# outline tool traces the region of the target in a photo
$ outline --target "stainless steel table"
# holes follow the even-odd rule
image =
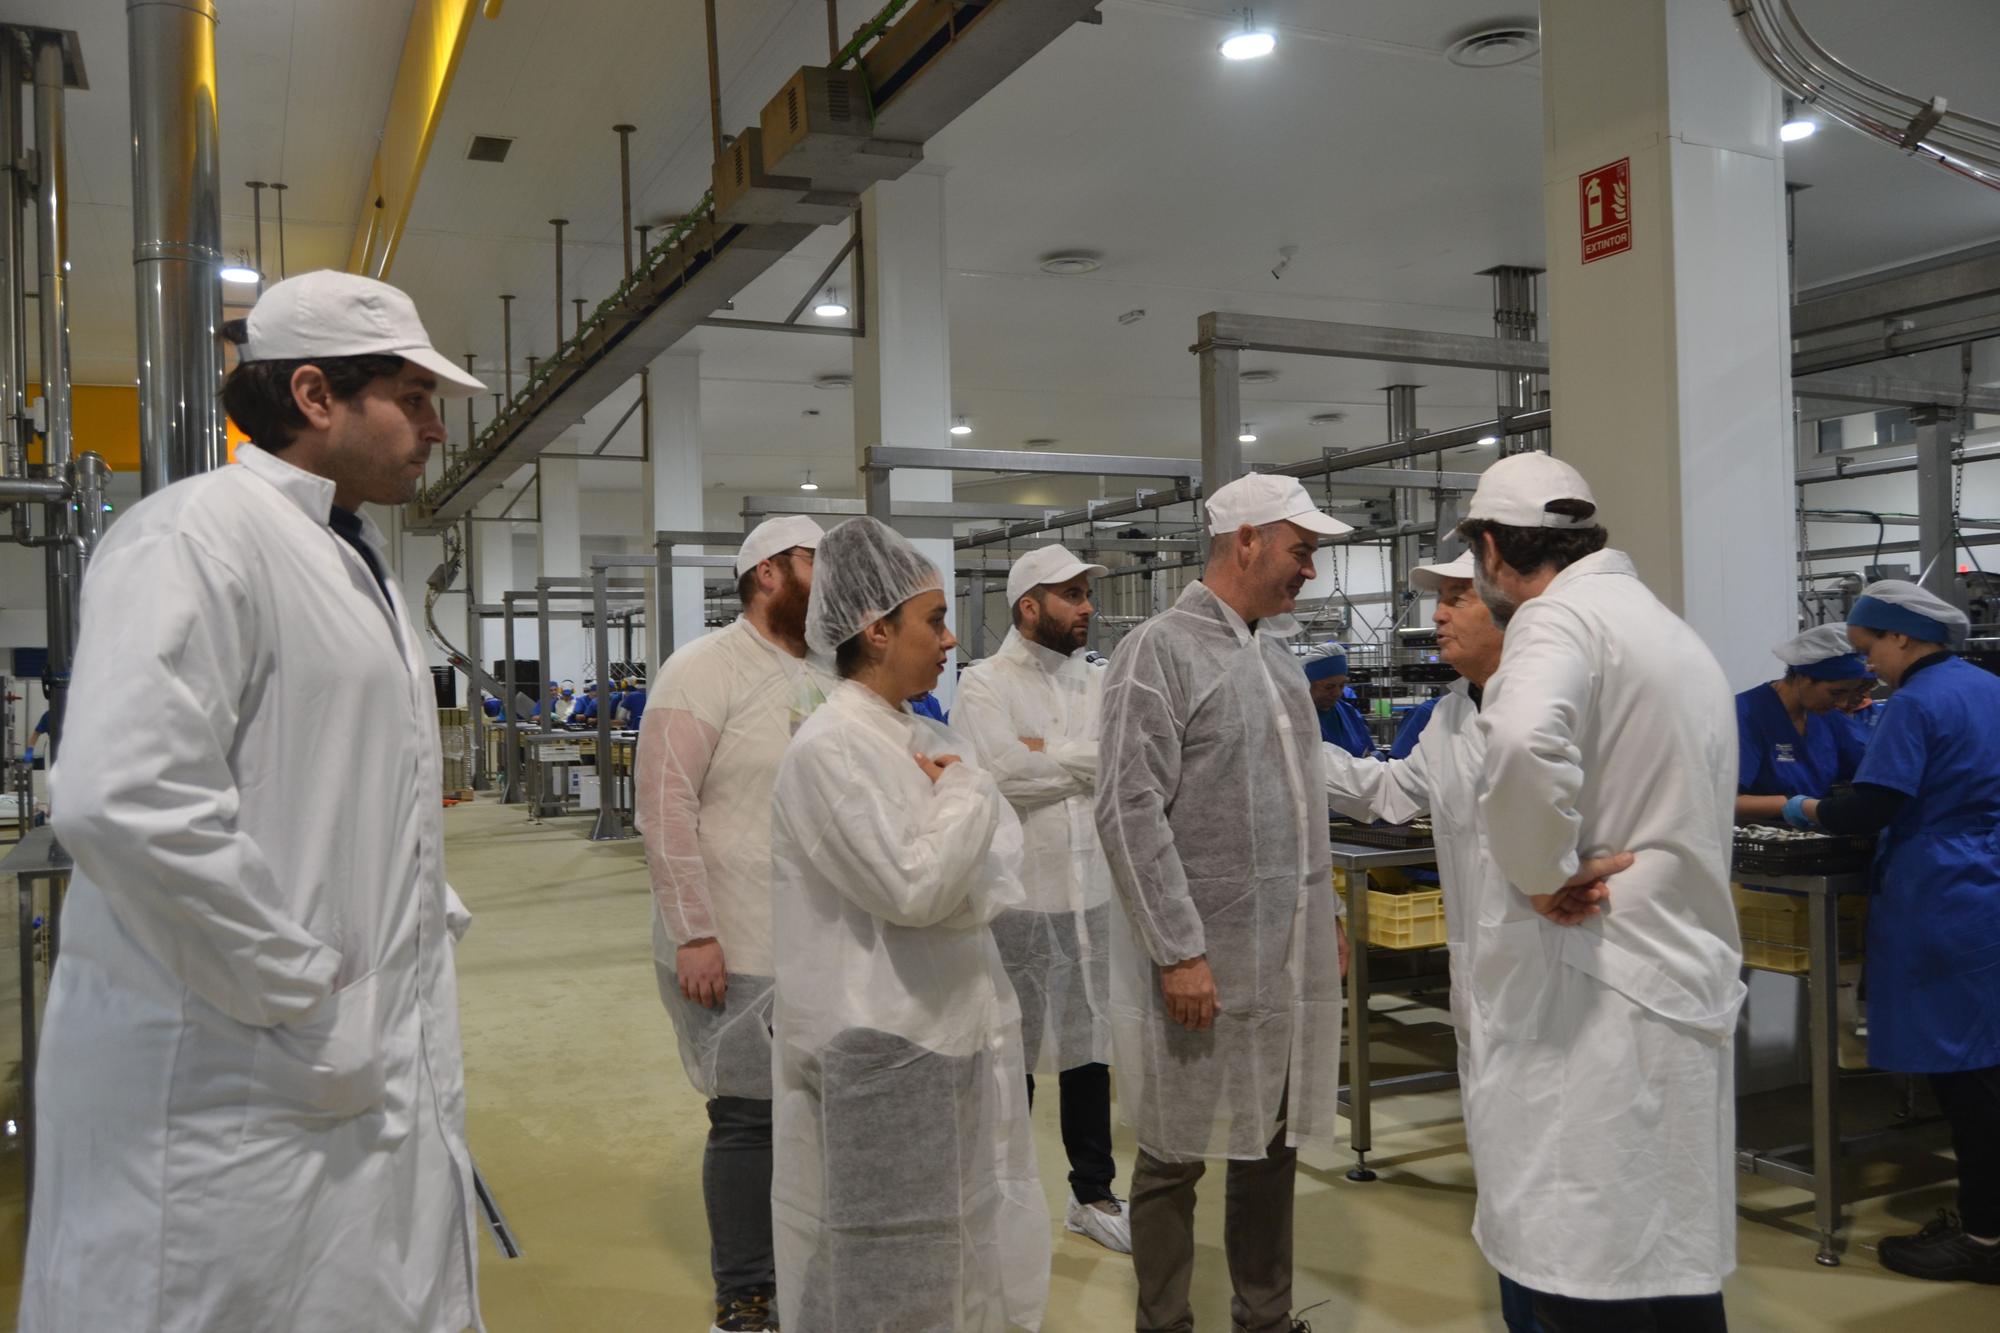
[[[1376,1179],[1376,1173],[1366,1165],[1366,1156],[1372,1147],[1372,1098],[1376,1091],[1418,1092],[1457,1085],[1456,1071],[1435,1071],[1372,1082],[1369,1043],[1369,998],[1373,992],[1370,979],[1368,936],[1368,870],[1436,866],[1436,852],[1430,847],[1391,849],[1336,842],[1331,847],[1333,868],[1347,872],[1348,907],[1347,928],[1350,941],[1350,956],[1347,983],[1349,1081],[1341,1093],[1350,1117],[1350,1144],[1357,1160],[1346,1176],[1359,1183]]]
[[[1845,1159],[1849,1151],[1902,1134],[1900,1127],[1842,1138],[1838,1101],[1838,897],[1868,893],[1868,877],[1863,871],[1834,875],[1778,875],[1739,873],[1736,877],[1745,887],[1805,896],[1808,900],[1809,968],[1807,975],[1812,1106],[1811,1142],[1766,1150],[1739,1148],[1739,1170],[1806,1189],[1814,1195],[1819,1265],[1838,1266],[1841,1261],[1835,1246],[1844,1222]]]
[[[0,878],[14,878],[17,892],[20,991],[21,1091],[17,1121],[25,1169],[24,1194],[32,1196],[35,1134],[34,1090],[43,976],[54,966],[59,944],[59,919],[62,896],[73,869],[73,860],[57,841],[51,827],[33,828],[0,862]],[[43,966],[38,967],[36,918],[43,920],[40,942]]]

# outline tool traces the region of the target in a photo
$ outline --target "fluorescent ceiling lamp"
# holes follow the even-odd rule
[[[961,415],[955,418],[954,422],[949,429],[949,433],[955,436],[965,436],[972,433],[972,429],[962,414]]]
[[[1274,51],[1276,43],[1275,35],[1269,31],[1256,29],[1250,14],[1246,10],[1244,30],[1234,34],[1222,42],[1219,48],[1221,54],[1227,59],[1234,61],[1250,60],[1268,56]]]
[[[814,315],[823,318],[840,318],[849,314],[849,307],[839,300],[833,289],[829,288],[821,302],[814,307]]]

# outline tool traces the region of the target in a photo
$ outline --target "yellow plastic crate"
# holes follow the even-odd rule
[[[1809,900],[1802,895],[1776,893],[1734,885],[1733,890],[1738,913],[1745,965],[1761,969],[1802,975],[1810,970]],[[1838,903],[1838,951],[1841,958],[1860,955],[1865,937],[1867,899],[1857,896],[1843,896]]]
[[[1371,945],[1392,949],[1413,949],[1434,947],[1445,943],[1447,938],[1442,888],[1416,888],[1404,890],[1385,890],[1371,887],[1368,891],[1368,940]]]

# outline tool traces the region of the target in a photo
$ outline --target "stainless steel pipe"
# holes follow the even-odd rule
[[[513,369],[511,353],[511,305],[516,296],[504,292],[500,297],[503,308],[502,328],[503,340],[503,368],[504,401],[511,402],[514,390],[513,381]]]
[[[629,281],[633,272],[629,137],[636,129],[634,125],[620,123],[612,128],[619,138],[621,217],[621,236],[623,245],[624,277]]]
[[[226,459],[226,432],[219,397],[222,375],[221,239],[215,48],[216,7],[212,0],[126,0],[132,89],[134,270],[136,279],[142,492],[148,495],[176,480],[213,469]]]
[[[0,41],[0,151],[7,159],[0,166],[0,478],[18,478],[26,476],[25,341],[25,273],[22,261],[21,207],[24,193],[17,165],[22,158],[20,63],[14,41]]]
[[[72,438],[70,363],[67,316],[67,227],[66,141],[64,119],[65,74],[62,44],[55,37],[45,37],[35,49],[34,79],[37,174],[35,205],[39,278],[38,295],[42,355],[41,384],[46,422],[45,461],[52,476],[61,476],[68,463]]]
[[[564,316],[564,295],[563,232],[569,220],[563,218],[552,218],[550,223],[555,233],[555,351],[553,355],[559,357],[565,340],[563,332]]]

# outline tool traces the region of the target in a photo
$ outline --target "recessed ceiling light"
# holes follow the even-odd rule
[[[848,306],[839,300],[835,290],[828,287],[822,299],[814,308],[814,315],[821,318],[844,318],[849,312]]]
[[[1495,68],[1521,62],[1538,54],[1540,47],[1539,33],[1533,26],[1508,25],[1477,30],[1458,38],[1446,50],[1447,59],[1453,64],[1470,68]]]
[[[1345,420],[1345,414],[1341,412],[1328,412],[1313,415],[1309,418],[1310,424],[1321,426],[1332,426]]]
[[[949,428],[949,433],[954,436],[965,436],[972,433],[972,429],[963,415],[956,416],[953,423]]]
[[[823,390],[846,390],[852,388],[852,379],[850,375],[834,373],[817,376],[814,382],[814,387]]]
[[[1246,422],[1242,426],[1237,438],[1239,443],[1246,444],[1256,443],[1258,437],[1251,429],[1250,424]]]
[[[1279,372],[1273,369],[1252,369],[1239,372],[1239,382],[1245,384],[1266,384],[1274,382],[1279,378]]]
[[[1089,251],[1058,251],[1042,256],[1038,263],[1043,272],[1058,276],[1078,276],[1096,271],[1102,267],[1102,257],[1098,253]]]
[[[1276,40],[1274,33],[1256,27],[1252,13],[1247,8],[1244,12],[1243,28],[1225,39],[1219,46],[1220,53],[1228,60],[1241,61],[1260,58],[1270,55],[1275,48]]]

